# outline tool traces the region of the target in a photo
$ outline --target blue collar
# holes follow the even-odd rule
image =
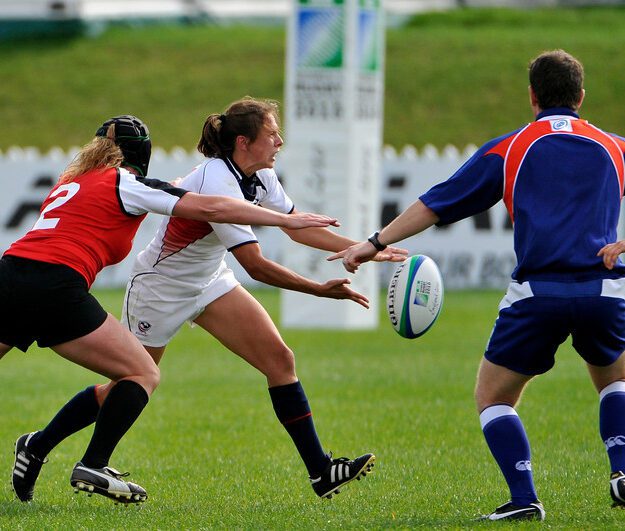
[[[578,114],[569,108],[563,107],[558,107],[554,108],[550,108],[542,111],[536,117],[536,121],[547,116],[558,115],[566,115],[574,117],[579,118]]]
[[[259,187],[267,191],[265,186],[258,176],[256,172],[248,177],[231,158],[224,157],[222,159],[230,171],[235,177],[243,194],[245,199],[252,202],[256,202],[257,188]]]

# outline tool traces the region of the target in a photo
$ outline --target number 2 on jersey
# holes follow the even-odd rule
[[[58,197],[45,208],[31,230],[42,230],[55,228],[58,223],[60,218],[46,217],[49,212],[61,206],[71,199],[79,190],[80,186],[78,183],[72,182],[72,183],[61,185],[52,193],[50,197],[55,197],[66,190],[67,194],[61,197]]]

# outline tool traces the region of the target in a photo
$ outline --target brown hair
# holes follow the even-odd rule
[[[566,107],[576,111],[582,95],[584,76],[583,65],[574,57],[561,49],[543,52],[529,64],[529,78],[530,84],[536,96],[538,104],[542,110],[557,107]]]
[[[268,116],[273,115],[277,122],[279,122],[278,109],[278,103],[271,100],[258,100],[248,96],[230,104],[223,114],[210,114],[206,119],[203,127],[202,134],[197,146],[198,151],[207,157],[231,157],[234,150],[236,139],[240,135],[249,138],[252,142],[256,139]]]
[[[77,177],[91,170],[100,168],[103,169],[120,167],[124,159],[121,149],[113,140],[115,133],[115,125],[111,124],[108,129],[106,137],[96,137],[82,148],[66,168],[59,180],[62,183],[70,182]]]

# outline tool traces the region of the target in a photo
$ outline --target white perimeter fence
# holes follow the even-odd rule
[[[420,253],[433,257],[439,265],[448,288],[494,287],[502,288],[506,285],[515,262],[512,244],[512,233],[505,207],[501,202],[485,213],[444,228],[433,228],[400,244],[413,254]],[[76,151],[65,152],[56,148],[44,154],[33,148],[11,148],[0,154],[0,182],[4,193],[0,197],[0,251],[4,251],[12,242],[23,235],[37,219],[41,202]],[[419,195],[435,184],[447,178],[476,150],[471,146],[462,151],[450,146],[439,152],[430,145],[419,151],[408,146],[398,153],[392,148],[384,148],[380,193],[382,216],[379,225],[386,223],[412,203]],[[202,160],[201,156],[178,148],[168,152],[155,148],[150,166],[150,177],[168,180],[184,175]],[[149,242],[161,220],[160,216],[149,215],[138,232],[132,254],[118,265],[106,268],[99,276],[95,286],[104,287],[125,286],[134,256]],[[258,227],[256,233],[266,256],[279,262],[295,245],[278,228]],[[387,281],[394,268],[393,264],[371,264],[363,267],[378,267],[383,282]],[[253,282],[233,260],[229,261],[243,283],[253,286]],[[337,271],[324,263],[325,253],[319,252],[320,268],[328,267],[328,278],[334,277]],[[277,170],[288,193],[289,182],[299,176],[282,174],[278,163]]]

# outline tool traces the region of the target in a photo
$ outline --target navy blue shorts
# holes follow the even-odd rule
[[[40,347],[49,347],[82,337],[100,327],[106,319],[108,314],[88,291],[87,282],[81,274],[69,267],[10,256],[4,256],[0,261],[0,342],[20,349],[25,352],[35,340]]]
[[[499,313],[484,356],[493,363],[526,375],[534,375],[546,372],[554,366],[557,348],[571,335],[573,347],[586,362],[595,366],[606,366],[616,361],[625,349],[625,279],[568,283],[544,282],[531,281],[522,283],[512,282],[500,304]]]

